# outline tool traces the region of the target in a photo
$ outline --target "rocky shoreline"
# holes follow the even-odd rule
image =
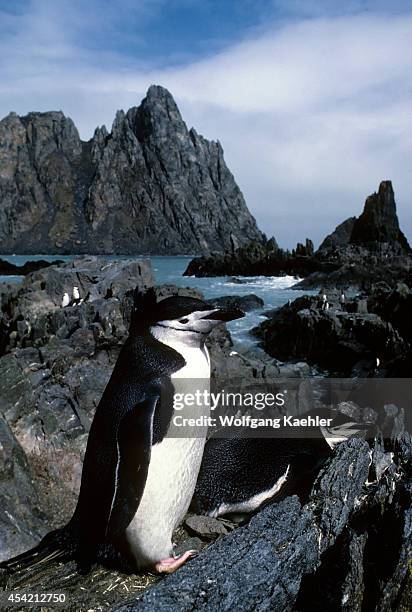
[[[378,191],[367,198],[362,214],[358,218],[352,217],[343,222],[323,241],[318,250],[314,251],[312,242],[307,238],[305,244],[300,244],[291,252],[280,249],[273,238],[263,243],[254,242],[236,249],[197,258],[190,262],[185,272],[186,276],[253,276],[257,275],[270,276],[290,275],[304,279],[294,287],[309,289],[317,288],[368,289],[376,282],[408,282],[412,286],[412,251],[399,226],[393,189],[390,181],[383,181],[380,185]]]
[[[51,262],[44,260],[34,260],[25,262],[23,265],[16,265],[8,261],[0,259],[0,275],[7,276],[24,276],[30,273],[51,265],[58,265],[64,262],[60,260],[56,260]]]
[[[196,547],[202,552],[173,576],[163,579],[145,574],[131,576],[96,566],[88,576],[78,576],[72,563],[10,580],[0,574],[0,584],[10,589],[61,590],[68,594],[67,610],[111,609],[192,610],[246,609],[251,606],[276,610],[309,610],[319,606],[319,593],[330,609],[361,610],[407,609],[410,586],[407,562],[411,552],[411,438],[405,431],[402,411],[388,404],[382,414],[390,434],[386,441],[376,440],[372,455],[367,444],[359,439],[344,443],[322,468],[306,500],[289,497],[264,509],[242,528],[218,519],[209,523],[191,514],[175,536],[182,549]],[[108,262],[97,258],[85,258],[31,272],[19,286],[4,285],[1,289],[0,352],[0,552],[2,560],[33,546],[47,531],[64,523],[73,511],[80,482],[82,458],[93,414],[126,336],[134,286],[145,288],[154,284],[150,262],[141,260]],[[313,354],[284,344],[282,356],[270,347],[282,345],[270,335],[279,333],[279,321],[291,332],[296,326],[296,318],[307,310],[314,339],[321,338],[317,322],[326,318],[316,299],[308,296],[272,313],[259,330],[267,353],[233,351],[230,335],[224,328],[212,335],[210,349],[214,379],[240,380],[246,385],[260,385],[280,377],[308,375]],[[373,295],[346,302],[347,318],[372,316],[392,332],[388,355],[410,342],[410,289],[399,286],[395,292],[382,286]],[[375,324],[370,323],[364,336],[360,325],[342,326],[331,295],[330,328],[355,332],[354,344],[375,334]],[[156,287],[159,297],[173,294],[200,295],[194,290],[165,285]],[[80,303],[61,308],[61,297],[75,286],[79,287]],[[297,398],[297,412],[305,412],[313,400],[303,386]],[[247,302],[251,307],[262,304],[249,295]],[[327,589],[324,585],[328,570],[332,572]],[[345,340],[335,330],[337,343]],[[227,296],[226,304],[240,298]]]

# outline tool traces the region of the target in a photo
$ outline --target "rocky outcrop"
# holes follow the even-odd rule
[[[0,517],[0,548],[2,555],[7,556],[13,555],[16,549],[22,551],[31,547],[34,541],[38,540],[44,533],[40,523],[48,518],[40,509],[40,504],[36,489],[33,483],[31,470],[24,451],[4,418],[0,415],[0,498],[1,502]]]
[[[51,265],[57,265],[63,262],[58,260],[51,262],[44,260],[40,260],[28,261],[21,265],[16,265],[8,261],[0,259],[0,275],[15,276],[23,276],[29,273]]]
[[[305,245],[298,243],[296,248],[291,252],[279,248],[274,238],[269,240],[261,242],[252,242],[235,250],[229,250],[224,253],[213,253],[212,255],[196,258],[189,263],[184,275],[203,277],[234,275],[253,276],[257,275],[276,276],[292,275],[297,276],[306,276],[319,268],[319,264],[313,257],[313,243],[307,239]]]
[[[233,296],[222,296],[209,301],[213,306],[223,308],[236,308],[246,312],[257,309],[261,309],[264,305],[264,300],[256,295],[254,294],[245,294],[247,295]]]
[[[395,199],[391,181],[382,181],[377,192],[367,197],[362,214],[358,218],[352,217],[343,222],[323,241],[315,255],[319,262],[329,262],[331,268],[327,271],[320,266],[318,271],[304,279],[295,287],[299,288],[330,287],[360,287],[366,289],[379,282],[388,282],[393,285],[400,281],[412,280],[410,271],[412,263],[411,249],[406,238],[400,229],[396,209]]]
[[[395,197],[391,181],[381,181],[378,191],[367,197],[362,214],[357,218],[352,216],[336,227],[333,233],[326,237],[320,246],[317,253],[320,254],[345,252],[345,248],[352,245],[364,248],[379,255],[398,255],[404,253],[410,253],[411,249],[406,238],[400,229],[399,222],[397,215]]]
[[[389,285],[380,284],[375,286],[373,292],[367,297],[367,306],[369,311],[377,314],[385,320],[390,322],[399,332],[404,337],[412,344],[412,320],[410,314],[412,311],[412,291],[408,286],[403,283],[399,283],[392,289]]]
[[[153,277],[149,260],[125,260],[109,262],[95,258],[80,258],[68,263],[50,266],[29,274],[18,287],[5,287],[2,296],[2,310],[0,320],[0,348],[5,352],[9,348],[32,346],[42,346],[53,336],[63,339],[94,322],[98,322],[106,317],[110,320],[121,339],[126,332],[126,327],[117,320],[122,318],[121,306],[127,293],[130,297],[134,285],[143,289],[153,285]],[[61,308],[63,296],[67,294],[69,300],[73,299],[73,287],[78,288],[82,303],[75,307]]]
[[[322,253],[321,261],[326,263],[326,267],[321,265],[319,270],[309,275],[294,285],[294,289],[308,289],[325,288],[332,289],[339,287],[348,290],[359,290],[370,291],[376,283],[382,282],[393,286],[400,282],[405,282],[412,286],[412,256],[406,253],[402,255],[388,252],[381,255],[372,252],[364,247],[350,246],[333,253]]]
[[[356,218],[357,217],[350,217],[336,227],[334,231],[324,239],[320,246],[318,250],[321,252],[324,251],[334,250],[345,246],[349,244]]]
[[[406,252],[410,252],[410,247],[406,238],[400,229],[396,209],[396,205],[391,181],[384,181],[380,184],[378,192],[371,195],[366,199],[363,213],[356,220],[354,223],[349,243],[364,246],[370,249],[375,249],[384,246],[392,251]]]
[[[197,253],[239,246],[253,239],[260,240],[261,234],[247,208],[241,192],[225,163],[220,143],[206,140],[193,129],[188,130],[170,93],[162,87],[151,86],[140,106],[117,112],[110,134],[105,127],[97,128],[92,139],[87,142],[81,141],[73,121],[59,112],[31,113],[21,118],[12,112],[0,122],[0,252],[5,253],[103,253],[132,254],[145,253],[164,254]]]
[[[342,312],[333,308],[325,311],[311,304],[311,299],[299,298],[290,307],[286,306],[274,314],[271,319],[262,323],[257,330],[257,334],[262,338],[265,350],[273,356],[284,361],[289,360],[303,359],[311,363],[315,363],[333,372],[339,372],[347,376],[351,375],[352,370],[359,361],[364,360],[370,361],[372,368],[377,356],[388,361],[406,350],[406,345],[389,323],[383,321],[375,314],[357,314]]]
[[[368,376],[407,377],[411,376],[410,358],[412,342],[412,333],[408,311],[410,307],[411,291],[404,285],[399,285],[394,291],[385,286],[379,286],[369,295],[347,300],[343,310],[339,300],[340,292],[327,292],[329,309],[323,309],[321,296],[303,296],[284,306],[268,314],[268,318],[252,331],[261,339],[263,347],[268,354],[284,361],[302,359],[341,376]]]
[[[363,212],[359,218],[351,217],[339,225],[322,243],[318,250],[314,252],[312,242],[307,239],[305,245],[299,243],[292,252],[280,250],[274,240],[258,245],[252,244],[224,253],[218,253],[193,259],[184,274],[199,276],[252,275],[281,276],[287,274],[302,277],[296,288],[337,287],[348,288],[353,287],[367,288],[378,281],[386,281],[393,284],[399,281],[411,280],[412,252],[406,239],[400,229],[391,181],[385,181],[380,184],[378,192],[368,197]]]
[[[391,324],[409,345],[409,349],[405,352],[398,354],[394,360],[387,367],[386,376],[396,378],[412,377],[412,324],[410,314],[412,306],[412,292],[410,288],[403,283],[399,283],[393,288],[390,286],[381,284],[374,287],[373,291],[367,298],[367,308],[378,315],[383,319],[390,322]]]

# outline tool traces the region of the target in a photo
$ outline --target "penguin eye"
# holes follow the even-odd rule
[[[188,319],[187,318],[183,318],[179,320],[179,323],[184,324],[188,323]]]

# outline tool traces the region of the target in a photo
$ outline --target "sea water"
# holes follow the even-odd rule
[[[293,300],[302,295],[314,292],[291,289],[300,280],[292,276],[272,277],[261,276],[247,277],[238,277],[241,283],[234,282],[232,276],[200,278],[182,276],[193,256],[100,256],[108,260],[127,259],[150,259],[157,284],[173,284],[178,286],[195,288],[201,291],[204,297],[208,299],[229,295],[237,295],[241,296],[253,293],[264,300],[263,308],[248,312],[245,317],[228,323],[228,327],[235,345],[246,347],[256,345],[256,339],[250,334],[250,330],[265,319],[263,312],[284,305],[289,299]],[[22,265],[27,261],[33,261],[41,259],[48,261],[58,260],[70,261],[76,256],[48,255],[0,255],[1,259],[6,260],[16,265]],[[13,282],[21,282],[23,277],[9,276],[0,276],[0,281]]]

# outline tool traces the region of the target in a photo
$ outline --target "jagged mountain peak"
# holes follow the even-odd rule
[[[139,106],[117,112],[109,134],[104,126],[97,128],[88,143],[81,141],[74,123],[60,111],[44,113],[30,113],[23,118],[11,114],[0,122],[0,247],[3,253],[157,253],[161,254],[186,253],[199,253],[229,248],[234,238],[241,245],[253,240],[262,240],[262,235],[247,208],[242,194],[224,160],[222,146],[189,131],[170,92],[161,86],[152,85]]]
[[[167,88],[157,84],[153,84],[149,86],[146,95],[142,102],[153,103],[160,103],[166,106],[174,107],[178,110],[177,106],[174,99],[172,95]]]

